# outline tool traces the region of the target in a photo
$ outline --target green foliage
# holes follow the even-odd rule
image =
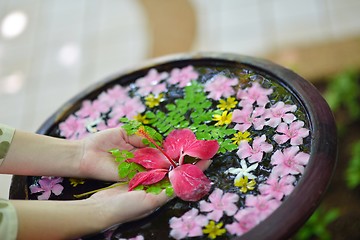
[[[237,149],[238,146],[228,139],[227,138],[237,132],[233,129],[227,129],[226,126],[220,127],[209,124],[212,120],[214,114],[219,114],[218,111],[210,109],[213,103],[207,97],[202,85],[196,82],[191,82],[193,84],[184,88],[184,98],[180,99],[176,99],[174,103],[170,103],[165,106],[166,111],[158,110],[155,112],[147,111],[145,115],[151,125],[157,129],[162,134],[167,135],[174,129],[188,128],[195,132],[198,139],[207,140],[215,139],[219,142],[220,146],[219,152],[223,153],[227,151],[231,151]]]
[[[140,127],[144,127],[144,129],[149,136],[159,145],[161,146],[162,144],[163,139],[162,135],[153,128],[149,126],[144,125],[138,121],[136,120],[130,120],[126,118],[122,118],[119,120],[125,124],[121,127],[127,132],[128,135],[135,135]],[[151,147],[155,147],[154,145],[150,143],[147,139],[143,139],[143,143],[146,145],[148,145]]]
[[[139,172],[145,171],[145,167],[144,169],[141,165],[131,162],[130,163],[125,161],[118,165],[118,173],[120,178],[126,178],[131,179]]]
[[[150,185],[140,185],[135,188],[135,190],[144,190],[148,193],[157,194],[161,193],[161,191],[165,190],[166,195],[170,197],[173,196],[174,192],[173,187],[172,187],[170,182],[169,179],[166,178],[157,183]]]
[[[122,162],[127,159],[133,158],[134,156],[134,154],[133,153],[126,150],[112,149],[108,151],[112,154],[112,156],[116,157],[115,158],[115,161],[118,162]]]
[[[350,124],[360,120],[360,95],[359,72],[351,70],[348,70],[333,77],[332,81],[330,82],[324,95],[331,108],[337,115],[337,125],[342,137],[351,130],[348,127]],[[352,189],[360,185],[360,140],[358,140],[353,142],[350,147],[351,151],[351,157],[348,164],[345,176],[346,183],[349,188]]]
[[[141,172],[145,170],[141,165],[131,162],[127,162],[126,160],[134,157],[134,153],[125,150],[113,149],[109,151],[115,158],[115,161],[119,163],[118,168],[118,174],[120,178],[125,178],[132,179],[135,175],[136,173]]]
[[[316,239],[322,240],[326,240],[331,239],[331,236],[328,230],[328,225],[338,218],[340,214],[339,210],[337,209],[331,209],[328,211],[326,211],[321,208],[318,208],[305,224],[297,233],[294,238],[296,240],[307,240],[313,238],[311,237],[316,237]]]
[[[351,120],[357,120],[360,116],[360,103],[359,105],[360,97],[360,88],[358,76],[358,72],[350,70],[341,73],[335,76],[334,77],[329,84],[327,89],[324,95],[329,105],[334,112],[342,108],[348,113]]]
[[[220,126],[222,127],[211,125],[201,125],[197,127],[195,127],[197,125],[189,127],[191,128],[190,129],[194,130],[198,139],[208,140],[215,139],[217,140],[220,146],[219,151],[221,153],[232,151],[238,148],[238,145],[234,144],[232,140],[231,139],[227,137],[236,133],[236,130],[231,128],[227,129],[226,126]],[[194,127],[196,129],[191,129]]]
[[[352,189],[356,187],[360,184],[360,140],[359,140],[353,144],[352,147],[352,152],[348,167],[347,168],[345,176],[347,184],[348,187]]]
[[[134,135],[138,130],[141,125],[142,127],[142,125],[139,121],[135,120],[129,120],[129,119],[124,117],[124,118],[119,119],[121,120],[119,121],[125,124],[122,127],[126,132],[129,136],[132,135]]]
[[[185,87],[184,92],[184,98],[180,99],[176,99],[174,103],[170,103],[165,106],[166,111],[159,110],[154,113],[148,111],[145,115],[149,120],[151,125],[157,128],[160,133],[167,135],[174,129],[185,128],[189,126],[192,122],[198,123],[201,121],[211,121],[212,115],[211,111],[208,111],[212,104],[212,103],[206,96],[201,85],[196,82],[192,82],[192,85]],[[186,118],[191,114],[192,114],[190,117],[191,121]]]
[[[157,145],[161,146],[163,141],[163,136],[153,128],[148,126],[144,126],[144,128],[148,135],[155,141]],[[143,143],[146,145],[150,145],[148,146],[155,148],[155,146],[146,139],[143,139]]]

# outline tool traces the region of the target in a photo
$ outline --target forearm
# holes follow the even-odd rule
[[[15,200],[10,202],[15,206],[18,218],[18,239],[34,239],[38,240],[45,239],[74,239],[92,233],[98,232],[102,230],[106,227],[103,223],[102,217],[98,210],[100,209],[95,201],[88,200],[74,201],[33,201]]]
[[[0,167],[0,173],[5,173],[21,175],[35,175],[58,176],[77,176],[81,157],[82,155],[82,146],[80,141],[72,141],[24,132],[16,130],[9,150],[4,162]]]

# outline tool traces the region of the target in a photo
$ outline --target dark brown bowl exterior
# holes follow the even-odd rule
[[[55,127],[80,107],[82,100],[96,98],[99,93],[116,83],[127,85],[145,74],[151,68],[155,67],[162,71],[170,70],[175,67],[184,67],[188,65],[203,65],[225,67],[247,66],[266,76],[276,80],[293,94],[304,107],[310,121],[311,141],[311,154],[309,162],[301,179],[293,191],[281,205],[278,209],[262,222],[238,239],[286,239],[292,236],[306,221],[314,211],[320,202],[329,184],[336,165],[337,153],[337,135],[335,122],[330,108],[315,87],[310,83],[292,71],[268,61],[251,57],[232,54],[210,53],[191,53],[193,54],[177,55],[155,59],[135,69],[116,74],[90,87],[70,100],[50,117],[39,129],[36,133],[48,135],[53,135]],[[10,199],[27,199],[27,186],[25,177],[14,176],[10,192]]]

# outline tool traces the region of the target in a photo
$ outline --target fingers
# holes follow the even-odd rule
[[[120,133],[123,139],[128,143],[133,146],[137,148],[145,147],[146,145],[142,143],[143,138],[139,136],[134,134],[135,135],[127,135],[126,131],[125,130],[121,128],[120,131],[122,132]]]
[[[145,217],[149,215],[155,211],[160,207],[162,206],[170,200],[172,200],[166,194],[163,190],[160,194],[156,194],[146,193],[143,191],[131,191],[135,193],[137,192],[140,193],[137,199],[138,200],[138,204],[135,210],[135,212],[133,212],[133,216],[129,215],[129,218],[125,221],[131,221],[140,219]],[[140,198],[140,194],[141,196],[143,198]]]
[[[106,217],[106,221],[109,226],[121,223],[123,223],[139,219],[144,217],[150,214],[171,199],[166,195],[164,191],[157,195],[144,192],[146,191],[128,191],[127,185],[121,186],[99,192],[95,194],[90,199],[95,200],[103,206],[101,210]]]

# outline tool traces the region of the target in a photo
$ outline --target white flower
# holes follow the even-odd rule
[[[257,177],[249,172],[256,170],[255,169],[258,167],[258,163],[253,164],[248,167],[245,161],[246,160],[241,160],[240,165],[241,163],[241,168],[230,168],[224,173],[228,174],[228,173],[236,175],[234,182],[240,179],[245,176],[249,179],[254,179]]]

